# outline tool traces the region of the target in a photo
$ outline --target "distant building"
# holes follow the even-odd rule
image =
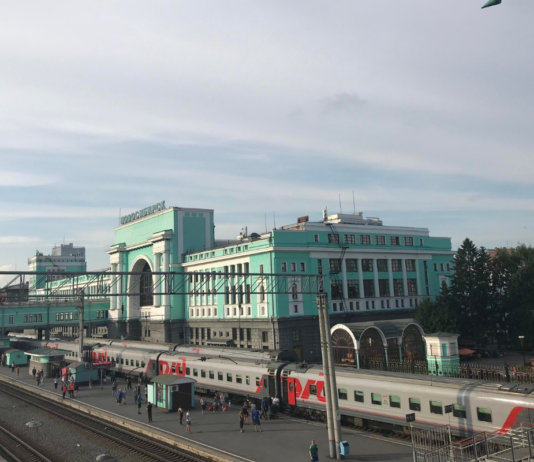
[[[30,280],[31,290],[43,288],[47,282],[64,278],[66,273],[79,272],[85,272],[87,269],[85,253],[85,247],[76,247],[71,243],[69,244],[62,244],[58,246],[54,246],[50,255],[45,255],[39,251],[32,257],[28,259],[28,271],[46,273],[42,275],[37,275]]]

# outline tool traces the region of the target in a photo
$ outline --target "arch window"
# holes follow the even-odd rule
[[[140,306],[148,306],[153,305],[153,298],[152,277],[152,273],[149,265],[145,262],[140,278]]]

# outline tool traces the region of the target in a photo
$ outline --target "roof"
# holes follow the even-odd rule
[[[50,357],[64,356],[70,353],[68,350],[55,349],[43,348],[37,348],[39,349],[35,349],[28,351],[23,352],[27,355],[31,356]]]
[[[196,383],[196,380],[189,378],[166,374],[155,376],[152,380],[153,383],[157,383],[165,385],[178,385],[190,383]]]
[[[399,319],[395,320],[384,321],[380,320],[376,321],[359,322],[353,323],[345,323],[344,325],[353,332],[356,338],[359,339],[365,330],[372,327],[379,329],[383,333],[386,338],[398,338],[402,337],[404,330],[410,325],[418,325],[416,321],[412,319]]]

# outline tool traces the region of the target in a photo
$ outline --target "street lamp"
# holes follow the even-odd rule
[[[523,335],[519,335],[518,338],[520,340],[522,353],[523,361],[523,365],[525,365],[525,357],[524,346],[524,342],[525,336]]]

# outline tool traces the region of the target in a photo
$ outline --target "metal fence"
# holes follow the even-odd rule
[[[413,455],[414,462],[475,462],[479,461],[510,462],[530,461],[534,460],[534,429],[529,425],[522,425],[514,428],[507,435],[480,433],[468,439],[458,442],[452,440],[447,426],[431,430],[411,428]]]

